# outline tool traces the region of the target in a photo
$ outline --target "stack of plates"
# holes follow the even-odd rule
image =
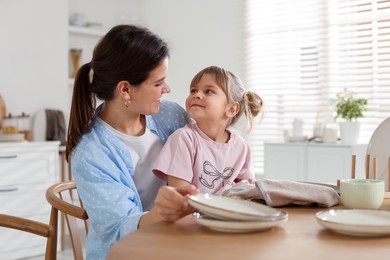
[[[193,214],[193,216],[198,223],[214,230],[225,232],[241,233],[246,232],[253,232],[268,229],[279,225],[286,222],[288,218],[287,212],[275,209],[262,204],[256,203],[251,201],[235,199],[226,197],[200,193],[196,195],[189,195],[188,200],[190,205],[199,211]]]

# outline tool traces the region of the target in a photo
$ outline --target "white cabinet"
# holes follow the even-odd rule
[[[47,142],[0,143],[0,213],[9,214],[35,220],[45,223],[49,223],[51,205],[46,200],[45,193],[48,187],[59,180],[59,141]],[[10,229],[0,228],[0,259],[14,259],[38,255],[42,255],[45,251],[46,245],[46,238],[40,237],[36,235]]]
[[[352,164],[352,155],[356,155],[356,177],[365,178],[364,168],[365,156],[367,146],[362,144],[356,145],[332,144],[302,143],[265,143],[265,177],[272,179],[279,179],[303,181],[316,182],[325,182],[330,183],[334,182],[338,179],[347,178],[351,178]]]
[[[278,179],[301,180],[306,180],[306,165],[305,161],[306,153],[306,146],[303,144],[292,143],[288,143],[281,145],[273,144],[269,143],[265,143],[265,148],[264,152],[265,156],[265,162],[264,164],[265,168],[264,173],[267,178]]]

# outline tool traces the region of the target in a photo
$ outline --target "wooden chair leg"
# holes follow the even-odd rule
[[[366,175],[366,179],[370,178],[369,177],[370,165],[370,156],[368,153],[366,156],[366,167],[365,171]]]
[[[351,170],[352,168],[351,177],[353,179],[355,179],[356,165],[356,155],[352,155],[352,165]]]
[[[373,179],[377,179],[378,178],[378,174],[377,171],[378,173],[377,166],[377,159],[375,156],[373,159]]]
[[[388,189],[386,190],[390,192],[390,156],[388,159],[388,181],[387,185],[388,183]]]

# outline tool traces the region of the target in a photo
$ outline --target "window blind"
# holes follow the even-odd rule
[[[246,45],[245,64],[247,73],[245,77],[248,88],[255,91],[262,96],[266,105],[266,113],[264,119],[247,137],[251,145],[257,174],[263,174],[264,141],[283,141],[283,129],[291,129],[294,118],[301,118],[304,122],[304,135],[312,136],[314,124],[318,118],[328,114],[334,115],[328,99],[335,97],[336,93],[346,88],[356,92],[358,97],[367,97],[369,106],[364,118],[360,119],[361,125],[360,142],[367,143],[374,130],[390,113],[390,1],[378,0],[374,1],[362,0],[303,0],[299,1],[279,0],[267,1],[247,0],[245,9]]]

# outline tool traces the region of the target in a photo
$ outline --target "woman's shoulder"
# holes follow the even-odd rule
[[[174,102],[170,101],[162,101],[160,106],[160,110],[158,114],[147,116],[147,125],[149,129],[157,133],[164,141],[177,129],[182,127],[187,124],[190,120],[185,110],[178,104]]]
[[[94,119],[91,130],[82,137],[79,143],[75,148],[75,152],[82,154],[84,158],[91,156],[104,156],[104,154],[108,154],[112,153],[112,150],[122,150],[118,147],[122,147],[120,140],[116,136],[106,129],[102,123],[98,119]]]

